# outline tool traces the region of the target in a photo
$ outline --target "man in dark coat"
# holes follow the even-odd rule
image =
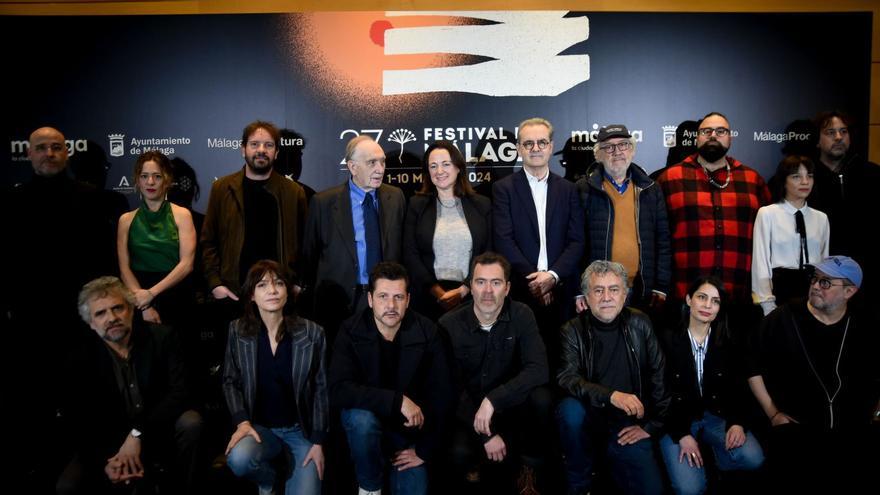
[[[361,494],[380,493],[389,463],[392,492],[403,494],[425,494],[428,486],[426,464],[435,455],[445,429],[445,419],[450,408],[452,392],[451,378],[444,345],[435,324],[417,313],[407,311],[409,297],[407,271],[398,263],[380,262],[370,273],[368,299],[369,307],[343,323],[336,340],[329,375],[331,406],[341,409],[341,418],[347,437]]]
[[[550,171],[549,160],[553,151],[553,127],[546,119],[532,118],[522,122],[518,129],[518,150],[522,158],[523,169],[496,182],[493,187],[493,221],[495,249],[509,261],[512,267],[511,285],[513,299],[527,303],[534,312],[547,348],[550,366],[557,362],[558,352],[557,330],[560,324],[572,313],[574,298],[577,294],[577,279],[584,248],[584,225],[583,212],[575,185]]]
[[[660,470],[654,454],[654,441],[662,431],[670,400],[664,385],[665,361],[651,323],[645,314],[635,309],[624,307],[627,290],[625,269],[618,262],[598,260],[589,265],[582,276],[581,287],[589,308],[561,328],[562,360],[557,376],[558,383],[567,395],[558,406],[557,415],[570,493],[588,493],[592,486],[592,475],[596,452],[607,452],[614,480],[623,492],[631,494],[660,494],[663,488]]]
[[[117,277],[101,277],[86,284],[80,292],[79,309],[81,317],[94,331],[92,337],[71,354],[70,365],[64,378],[69,385],[65,390],[64,412],[77,440],[77,453],[60,478],[57,487],[59,493],[93,493],[109,489],[111,484],[137,485],[157,482],[157,464],[169,469],[174,477],[167,486],[182,493],[191,493],[197,488],[198,450],[202,421],[198,412],[187,409],[188,396],[179,341],[170,327],[134,322],[134,297]]]
[[[349,141],[346,150],[346,162],[351,176],[345,183],[316,194],[310,203],[303,244],[304,279],[308,287],[309,301],[314,307],[313,318],[324,327],[331,342],[342,320],[362,311],[367,305],[366,290],[370,271],[380,261],[401,261],[402,247],[401,234],[406,206],[404,195],[400,189],[383,183],[385,167],[385,154],[380,145],[367,135],[361,135]]]
[[[643,310],[658,308],[665,300],[670,287],[671,275],[671,255],[669,225],[666,212],[666,204],[661,189],[633,160],[635,153],[635,140],[624,125],[615,124],[602,127],[598,134],[595,155],[598,161],[586,176],[577,182],[586,218],[587,263],[600,259],[620,262],[626,268],[631,289],[629,304]],[[584,297],[579,297],[579,311],[585,309]]]

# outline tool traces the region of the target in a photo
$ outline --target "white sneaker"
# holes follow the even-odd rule
[[[372,491],[366,490],[360,487],[359,487],[358,491],[358,495],[381,495],[381,489],[379,490]]]

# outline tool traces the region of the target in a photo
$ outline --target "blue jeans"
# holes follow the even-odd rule
[[[360,487],[371,492],[382,489],[385,469],[389,466],[388,458],[399,451],[413,446],[402,434],[383,428],[383,424],[374,413],[361,409],[343,409],[341,413],[342,425],[345,430],[355,468],[357,481]],[[423,495],[427,493],[427,473],[425,463],[420,466],[401,471],[391,466],[390,471],[390,491],[396,495]]]
[[[248,436],[240,440],[233,448],[227,458],[227,464],[235,475],[256,482],[261,492],[271,493],[276,480],[276,471],[272,464],[273,460],[283,453],[285,447],[289,450],[290,458],[285,485],[285,495],[299,494],[321,495],[321,483],[315,463],[311,460],[307,466],[302,467],[303,461],[313,445],[304,435],[300,426],[281,428],[268,428],[257,424],[253,425],[262,440],[259,444],[253,437]]]
[[[704,411],[704,417],[691,423],[690,433],[703,449],[707,444],[712,449],[718,469],[722,471],[741,470],[753,470],[758,468],[764,463],[764,455],[761,447],[751,432],[746,432],[746,442],[741,446],[731,450],[725,449],[726,427],[726,420]],[[679,461],[680,445],[674,442],[669,435],[664,435],[660,442],[661,451],[674,491],[678,494],[700,494],[705,493],[707,482],[704,468],[691,467],[686,460]]]
[[[622,446],[617,443],[617,434],[624,425],[618,424],[597,408],[587,407],[579,400],[572,397],[567,397],[561,401],[557,409],[557,417],[569,491],[573,493],[588,492],[592,487],[592,476],[594,465],[593,443],[600,437],[606,441],[606,454],[610,464],[613,478],[618,487],[627,494],[661,494],[663,489],[660,470],[653,453],[653,444],[650,438],[642,440],[630,445]]]

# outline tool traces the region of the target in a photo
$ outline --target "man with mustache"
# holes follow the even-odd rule
[[[561,331],[562,361],[557,374],[558,384],[568,396],[559,403],[557,414],[569,492],[573,494],[590,493],[596,453],[607,452],[613,479],[624,494],[660,494],[663,490],[661,472],[654,454],[653,442],[660,435],[671,400],[664,385],[665,361],[650,320],[643,312],[625,306],[628,287],[626,270],[620,263],[597,259],[587,267],[581,278],[581,289],[589,309],[563,325]]]
[[[617,261],[624,265],[629,277],[628,284],[632,289],[628,303],[644,310],[659,309],[666,300],[671,278],[671,259],[669,226],[664,198],[659,186],[633,161],[637,144],[625,125],[613,124],[601,127],[594,150],[596,161],[586,176],[577,182],[586,218],[587,263],[599,259]],[[586,308],[583,296],[577,298],[577,308],[579,312]]]
[[[446,355],[439,331],[433,322],[413,311],[407,311],[410,298],[408,274],[403,266],[393,262],[380,262],[371,270],[367,298],[369,307],[356,314],[342,324],[335,342],[329,373],[330,405],[341,410],[341,421],[348,440],[360,495],[381,494],[387,471],[390,471],[389,482],[392,494],[426,494],[428,485],[426,463],[431,462],[445,433],[445,421],[452,399],[451,379]]]
[[[852,146],[852,117],[838,111],[827,111],[817,115],[814,120],[818,136],[816,147],[817,160],[814,175],[814,188],[808,199],[809,206],[828,214],[830,226],[830,252],[853,257],[866,273],[865,283],[859,290],[857,300],[871,301],[876,281],[876,257],[873,243],[863,241],[864,222],[866,218],[875,218],[878,212],[875,189],[880,180],[880,166],[867,160],[858,154]]]
[[[398,188],[384,183],[386,157],[382,147],[368,135],[359,135],[348,142],[345,152],[345,161],[350,175],[342,184],[316,194],[311,200],[303,244],[304,278],[309,287],[310,299],[314,306],[314,317],[325,329],[331,342],[343,320],[367,307],[367,287],[370,272],[379,261],[400,261],[402,256],[402,242],[401,235],[406,204],[403,192]]]
[[[280,144],[280,131],[271,123],[257,120],[247,125],[242,132],[241,153],[246,165],[238,172],[221,178],[213,183],[201,236],[204,272],[212,296],[218,301],[238,302],[238,292],[248,270],[257,260],[268,259],[278,262],[293,273],[298,267],[299,248],[307,212],[306,196],[301,186],[276,172],[273,167]],[[232,317],[240,312],[237,304],[227,304]]]
[[[700,276],[713,275],[721,279],[735,307],[746,311],[731,310],[731,315],[753,314],[751,298],[750,273],[751,268],[753,225],[759,208],[770,203],[770,193],[762,177],[756,171],[727,155],[733,138],[728,119],[718,112],[712,112],[701,119],[698,127],[697,152],[683,161],[664,170],[657,179],[666,201],[672,239],[674,295],[677,300],[684,301],[688,284]]]
[[[511,458],[517,458],[521,465],[516,492],[525,495],[536,495],[535,470],[543,467],[553,433],[553,395],[546,386],[549,373],[545,348],[532,312],[525,304],[509,299],[511,265],[502,255],[487,251],[473,259],[469,284],[473,300],[444,315],[438,322],[451,339],[454,357],[454,373],[458,402],[452,449],[453,462],[458,478],[476,482],[481,476],[479,465],[486,460],[501,463]],[[485,488],[498,487],[498,481],[486,480]]]
[[[147,489],[156,485],[157,462],[170,470],[173,477],[166,487],[174,493],[193,493],[197,490],[198,448],[203,421],[198,412],[186,409],[189,400],[179,342],[175,333],[168,327],[134,321],[134,297],[118,278],[106,276],[87,283],[80,291],[78,305],[80,315],[94,332],[82,345],[73,350],[64,380],[66,384],[63,412],[76,442],[76,453],[57,483],[58,493],[102,493],[117,484],[132,484]]]
[[[880,444],[880,373],[876,357],[879,342],[875,312],[855,310],[850,302],[863,283],[863,273],[857,262],[847,256],[831,256],[816,264],[806,300],[782,305],[769,314],[753,334],[749,384],[770,424],[768,465],[774,486],[795,493],[855,493],[874,481]]]

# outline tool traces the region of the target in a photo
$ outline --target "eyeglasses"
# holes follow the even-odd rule
[[[630,141],[624,141],[614,144],[604,144],[599,146],[599,149],[603,152],[607,154],[611,154],[618,150],[622,152],[629,151],[633,146]]]
[[[525,149],[532,151],[537,146],[539,150],[544,150],[551,142],[543,139],[538,141],[527,141],[520,143]]]
[[[730,129],[723,127],[719,127],[713,128],[708,127],[704,128],[700,128],[698,131],[701,136],[709,136],[714,133],[717,136],[721,137],[726,136],[730,134]]]
[[[826,290],[830,289],[833,286],[852,286],[853,284],[846,283],[842,283],[838,284],[832,283],[832,279],[821,277],[813,275],[810,279],[810,286],[811,286],[817,283],[821,289]]]

